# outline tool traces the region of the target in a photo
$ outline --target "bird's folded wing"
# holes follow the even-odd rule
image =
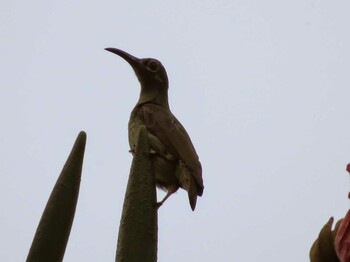
[[[162,107],[155,104],[144,104],[142,107],[142,112],[146,126],[150,132],[157,136],[168,148],[175,153],[177,157],[183,161],[194,177],[199,187],[203,190],[202,168],[197,154],[189,136],[184,128],[181,124],[172,113],[168,110]]]

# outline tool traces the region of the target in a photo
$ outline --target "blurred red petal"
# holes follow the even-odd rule
[[[335,245],[335,249],[338,257],[341,262],[349,262],[350,260],[350,209],[340,223],[340,225],[335,237],[334,243]]]

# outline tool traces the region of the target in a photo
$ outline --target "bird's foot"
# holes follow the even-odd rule
[[[137,147],[133,146],[129,151],[129,153],[130,153],[134,156],[135,156],[136,150],[135,148]]]
[[[151,155],[155,155],[158,154],[156,150],[155,152],[155,150],[151,148],[149,151],[150,156]]]
[[[177,161],[177,158],[171,154],[169,153],[161,155],[166,159],[170,161]]]
[[[149,151],[149,154],[152,155],[158,155],[166,159],[166,160],[173,161],[177,161],[177,158],[171,154],[169,153],[164,153],[158,152],[155,150],[151,148]]]
[[[155,206],[156,206],[157,210],[161,207],[159,206],[162,206],[163,202],[157,202]]]

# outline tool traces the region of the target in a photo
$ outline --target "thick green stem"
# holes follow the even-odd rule
[[[151,158],[149,154],[150,149],[148,140],[147,129],[142,125],[139,133],[137,146],[135,152],[130,172],[122,213],[119,230],[116,257],[116,262],[153,262],[157,261],[157,238],[158,226],[157,224],[156,189]]]
[[[82,168],[86,141],[86,133],[81,131],[77,138],[70,154],[52,191],[42,216],[36,232],[27,258],[27,262],[36,261],[51,262],[62,261],[64,255],[70,232],[74,217],[79,191]]]

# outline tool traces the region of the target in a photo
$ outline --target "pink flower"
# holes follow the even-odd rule
[[[349,210],[344,218],[341,220],[339,228],[336,233],[334,241],[335,249],[338,257],[341,262],[349,262],[350,260],[350,210]]]
[[[336,252],[338,257],[341,262],[349,262],[350,260],[350,210],[349,210],[344,218],[341,220],[339,228],[336,233],[334,243]],[[348,164],[346,169],[350,174],[350,164]],[[350,197],[350,192],[349,195]]]

